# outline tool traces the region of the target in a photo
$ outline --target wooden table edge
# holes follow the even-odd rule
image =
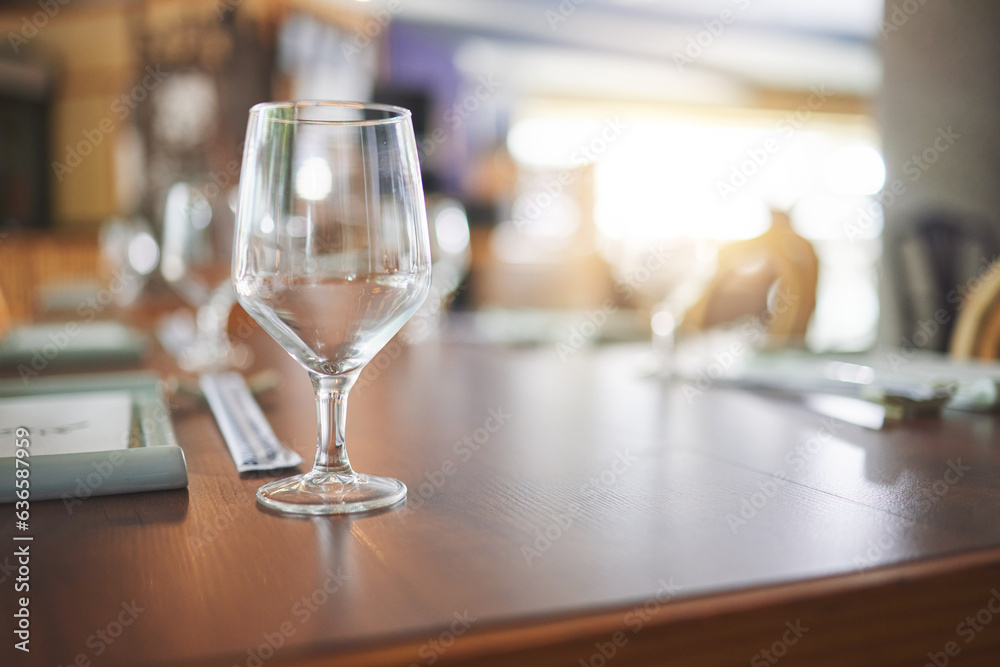
[[[815,665],[870,664],[902,664],[912,657],[898,641],[910,638],[938,648],[955,639],[954,630],[966,613],[973,615],[988,602],[993,587],[1000,588],[1000,547],[886,566],[865,571],[734,591],[696,595],[644,606],[641,599],[608,611],[476,625],[450,643],[447,626],[420,636],[396,637],[378,645],[329,647],[323,654],[277,651],[270,664],[299,667],[373,667],[423,665],[599,665],[600,643],[607,653],[622,633],[629,657],[618,662],[629,666],[675,664],[748,664],[758,651],[781,639],[789,624],[806,618],[807,627],[823,629],[822,640],[812,642],[808,664]],[[988,651],[990,656],[1000,655],[1000,627],[994,634],[975,645],[975,652]],[[872,623],[872,616],[882,618],[893,609],[906,615],[902,624],[898,614],[887,624]],[[243,658],[227,659],[225,664],[243,664]],[[633,623],[627,628],[623,621],[631,611]],[[865,650],[872,661],[857,657]],[[221,664],[218,658],[203,664]],[[711,660],[702,653],[706,650],[713,654]],[[641,618],[641,630],[633,631]],[[899,654],[896,659],[878,657]]]

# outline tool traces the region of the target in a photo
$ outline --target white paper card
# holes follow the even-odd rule
[[[31,435],[31,455],[38,456],[126,449],[129,445],[132,416],[132,397],[128,391],[107,391],[41,395],[0,399],[0,457],[14,456],[14,438],[2,437],[13,434],[18,427],[27,427]]]

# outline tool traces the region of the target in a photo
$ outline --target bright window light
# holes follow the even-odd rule
[[[825,175],[829,186],[834,192],[844,195],[875,195],[882,189],[885,181],[885,167],[881,154],[871,145],[851,145],[839,149],[831,155],[827,164]]]
[[[625,129],[617,134],[609,130],[608,109],[540,102],[514,114],[507,145],[513,159],[524,168],[562,170],[590,165],[593,170],[593,219],[596,249],[613,267],[655,245],[684,241],[716,246],[762,235],[770,225],[770,207],[790,212],[795,231],[812,242],[820,261],[818,304],[806,342],[815,350],[859,350],[873,343],[878,314],[875,264],[881,251],[881,210],[874,196],[885,184],[885,169],[872,123],[861,116],[808,114],[785,111],[659,110],[638,107],[615,121]],[[533,227],[522,223],[521,243],[540,245],[550,238],[531,234]],[[544,222],[555,217],[549,205]],[[515,202],[513,216],[518,221],[520,210]]]
[[[142,275],[147,275],[153,271],[159,259],[159,248],[157,242],[149,232],[142,231],[135,235],[129,242],[127,252],[129,263],[134,270]]]
[[[592,162],[609,147],[609,142],[601,136],[606,124],[599,119],[585,118],[528,118],[514,124],[508,132],[507,147],[511,155],[518,164],[538,169],[557,169],[575,167]],[[613,141],[616,137],[612,136],[617,128],[613,128],[607,135]]]
[[[600,233],[608,239],[631,239],[642,242],[681,236],[727,240],[751,238],[767,230],[769,218],[766,205],[758,193],[747,188],[754,174],[736,176],[737,186],[729,186],[730,166],[738,172],[743,157],[735,148],[753,143],[759,130],[751,128],[664,122],[643,124],[633,123],[620,140],[597,164],[596,221]],[[747,171],[756,172],[760,168],[752,162]]]
[[[682,236],[728,241],[756,237],[768,228],[768,207],[790,210],[808,199],[811,203],[838,201],[826,215],[820,205],[800,206],[799,211],[819,218],[795,219],[796,228],[808,238],[847,238],[843,229],[884,185],[885,169],[881,156],[874,147],[870,128],[861,120],[856,125],[812,119],[797,121],[789,114],[748,118],[734,115],[732,124],[717,117],[703,121],[691,116],[654,116],[624,119],[621,132],[605,132],[609,121],[596,114],[589,116],[562,114],[536,114],[516,120],[508,135],[507,146],[516,162],[528,168],[564,169],[595,163],[595,221],[600,238],[613,243],[625,240],[645,242]],[[864,235],[869,239],[878,235],[878,225],[867,224]]]
[[[286,234],[290,237],[302,238],[308,235],[310,226],[309,221],[307,218],[300,216],[293,216],[287,220],[285,227]]]
[[[305,160],[301,165],[296,173],[295,184],[297,194],[304,199],[315,201],[324,200],[332,190],[332,173],[326,160],[319,157],[313,157]]]
[[[435,222],[435,234],[438,245],[445,252],[451,254],[459,254],[464,252],[469,245],[470,239],[470,232],[466,215],[461,209],[455,206],[449,206],[444,208],[437,214]]]

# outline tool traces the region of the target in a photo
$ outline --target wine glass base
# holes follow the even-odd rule
[[[406,498],[407,489],[403,483],[391,478],[358,474],[340,474],[311,471],[304,474],[269,482],[258,489],[256,495],[258,502],[268,508],[282,512],[296,514],[319,515],[357,513],[393,506]]]

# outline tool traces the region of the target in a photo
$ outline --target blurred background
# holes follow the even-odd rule
[[[216,218],[230,216],[248,110],[256,102],[278,99],[375,100],[412,109],[438,266],[431,313],[408,330],[413,339],[437,335],[450,311],[450,337],[556,344],[563,356],[600,340],[671,340],[677,332],[760,324],[769,343],[848,353],[882,346],[953,351],[960,309],[992,276],[1000,193],[997,115],[1000,9],[986,1],[854,0],[826,3],[785,0],[222,0],[214,3],[189,0],[25,0],[0,6],[0,311],[13,323],[37,318],[73,291],[111,286],[118,307],[177,279],[167,228],[173,205],[190,212],[201,201]],[[996,345],[974,337],[964,351],[995,359]],[[197,183],[194,192],[177,193],[177,183]]]

